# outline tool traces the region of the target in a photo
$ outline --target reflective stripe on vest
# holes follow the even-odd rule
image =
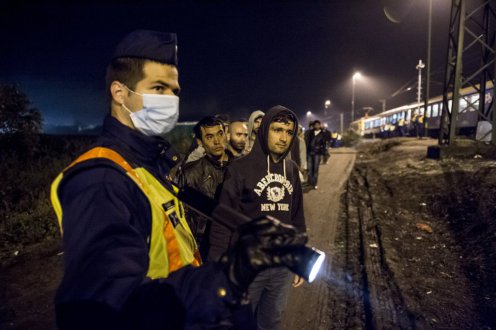
[[[184,215],[184,209],[182,203],[149,172],[143,168],[134,168],[119,154],[111,149],[98,147],[90,150],[78,158],[58,175],[51,187],[51,199],[62,233],[63,212],[58,195],[58,188],[63,178],[64,173],[70,168],[78,164],[91,159],[102,158],[109,160],[121,167],[131,179],[135,182],[145,195],[150,203],[152,217],[151,236],[149,252],[149,263],[147,275],[151,279],[167,277],[170,273],[187,265],[199,266],[201,262],[196,243]],[[178,188],[172,186],[176,193]]]

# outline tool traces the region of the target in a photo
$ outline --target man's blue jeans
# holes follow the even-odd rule
[[[256,323],[259,330],[276,330],[281,328],[282,314],[286,307],[289,290],[291,286],[293,275],[286,267],[279,267],[277,268],[270,268],[259,273],[249,288],[249,295],[254,311]]]
[[[309,154],[307,158],[308,174],[308,183],[312,186],[317,186],[319,167],[321,159],[322,156],[318,154],[314,155]]]

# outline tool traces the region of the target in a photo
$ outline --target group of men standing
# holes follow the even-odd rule
[[[227,124],[218,116],[206,116],[194,126],[196,144],[204,150],[204,155],[197,160],[178,164],[172,171],[174,180],[179,186],[192,188],[254,219],[269,215],[283,222],[294,226],[300,233],[306,231],[303,209],[303,199],[298,167],[291,160],[286,159],[296,138],[298,124],[296,116],[291,110],[281,106],[277,106],[268,110],[267,114],[259,110],[252,113],[247,124],[242,120],[236,120]],[[291,281],[291,272],[283,267],[263,270],[253,281],[248,292],[259,329],[275,329],[279,327],[291,283],[295,286],[301,285],[304,280],[297,276]],[[238,239],[230,229],[213,221],[193,210],[186,208],[187,220],[198,245],[202,259],[208,262],[218,262],[231,245]]]
[[[57,326],[62,329],[172,329],[193,328],[278,329],[290,286],[299,286],[303,281],[299,276],[291,274],[287,268],[301,261],[293,256],[290,248],[306,244],[306,229],[301,185],[298,166],[287,157],[296,139],[298,121],[294,112],[282,106],[271,107],[265,114],[259,110],[251,114],[247,124],[243,121],[230,122],[227,136],[226,124],[216,116],[205,117],[193,128],[200,156],[188,163],[182,163],[170,144],[161,137],[175,126],[179,113],[179,91],[176,34],[139,30],[131,33],[118,44],[108,68],[106,76],[110,105],[97,145],[76,159],[53,181],[51,197],[63,236],[64,260],[64,275],[55,299]],[[191,187],[227,207],[225,216],[232,222],[233,231],[203,214],[196,213],[181,201],[179,191],[180,187]],[[320,156],[318,128],[314,130],[309,146],[314,163]],[[241,214],[253,220],[239,224],[235,214]],[[318,168],[313,177],[316,186]]]

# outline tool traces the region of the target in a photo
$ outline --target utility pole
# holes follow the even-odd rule
[[[471,1],[463,0],[452,0],[452,5],[450,19],[448,55],[446,63],[446,70],[443,95],[443,104],[439,138],[439,145],[452,145],[455,141],[457,118],[460,105],[460,88],[471,87],[479,93],[478,103],[479,121],[492,122],[492,143],[496,146],[496,117],[494,96],[492,101],[488,104],[484,102],[489,85],[485,85],[487,81],[493,81],[493,92],[496,92],[496,35],[495,30],[496,14],[496,2],[492,0]],[[470,64],[463,68],[464,60],[463,54],[468,55],[466,60],[467,64],[479,60],[480,64],[476,66]],[[469,106],[477,107],[474,101]],[[449,108],[450,102],[452,106]]]
[[[421,61],[423,60],[419,60],[419,62],[416,67],[416,68],[418,71],[418,80],[417,93],[418,113],[420,117],[420,104],[421,100],[422,82],[422,78],[421,71],[425,66],[425,64]],[[425,113],[425,108],[424,111]]]
[[[427,47],[427,56],[426,79],[425,97],[424,102],[424,136],[428,137],[428,122],[427,113],[428,105],[430,97],[430,86],[431,64],[431,46],[432,24],[432,0],[429,0],[428,23],[428,33],[427,40],[428,38]]]
[[[386,99],[380,99],[379,101],[381,102],[382,106],[382,112],[386,111]]]

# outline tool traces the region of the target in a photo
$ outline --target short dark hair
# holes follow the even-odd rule
[[[111,63],[107,66],[106,75],[106,87],[109,94],[110,94],[110,86],[113,81],[118,81],[122,83],[132,90],[135,90],[137,83],[145,77],[144,73],[143,68],[146,62],[150,62],[150,60],[139,58],[133,58],[126,57],[122,58],[116,58],[110,62]]]
[[[201,140],[202,136],[201,126],[202,127],[213,127],[219,125],[221,126],[224,131],[224,122],[217,116],[207,116],[203,118],[194,126],[193,131],[194,129],[195,138]]]
[[[313,123],[313,125],[318,124],[316,123],[320,124],[322,123],[318,120],[315,120]]]
[[[296,118],[291,112],[283,110],[284,111],[282,111],[272,118],[271,122],[289,123],[290,121],[296,124],[297,121]]]

